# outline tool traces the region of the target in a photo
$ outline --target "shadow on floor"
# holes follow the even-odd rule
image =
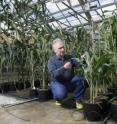
[[[68,97],[64,100],[63,99],[62,106],[63,107],[68,109],[72,109],[76,108],[75,100],[74,97],[74,93],[69,93]],[[89,98],[90,94],[89,96],[90,91],[89,93],[89,88],[87,88],[85,94],[84,95],[84,99],[89,99]]]
[[[62,107],[65,108],[70,109],[74,109],[76,105],[75,106],[75,101],[72,93],[71,95],[70,93],[69,97],[68,97],[62,101]]]

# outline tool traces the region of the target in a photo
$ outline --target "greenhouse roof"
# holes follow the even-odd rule
[[[0,30],[1,32],[8,29],[12,29],[16,27],[20,29],[25,28],[25,31],[29,32],[33,32],[34,30],[39,29],[39,30],[45,26],[46,28],[61,29],[61,28],[66,29],[71,29],[77,26],[82,26],[91,24],[93,22],[99,22],[106,18],[111,16],[117,12],[117,0],[30,0],[4,0],[0,2]],[[14,25],[11,24],[14,23]],[[34,29],[31,28],[33,27]]]
[[[100,22],[103,18],[107,17],[112,16],[113,11],[117,10],[117,0],[49,0],[46,4],[46,11],[47,17],[48,15],[50,19],[49,24],[50,25],[54,28],[68,28],[78,26],[89,24],[93,20],[95,22]]]

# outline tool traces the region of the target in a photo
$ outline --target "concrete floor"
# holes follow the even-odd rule
[[[50,101],[44,102],[34,101],[25,103],[23,104],[18,105],[7,108],[0,107],[0,124],[102,124],[102,122],[88,122],[88,121],[84,119],[82,112],[76,111],[75,107],[74,109],[74,104],[70,104],[71,106],[70,108],[68,103],[67,105],[67,100],[65,101],[64,102],[63,106],[56,106],[54,101],[52,100],[48,100]],[[115,124],[114,122],[110,121],[109,120],[107,124]],[[79,118],[81,119],[80,121],[78,120]]]
[[[60,106],[56,106],[54,102],[55,101],[51,101],[53,100],[47,102],[43,102],[35,101],[19,105],[7,108],[0,108],[0,123],[3,124],[84,124],[85,122],[84,120],[80,121],[75,121],[73,117],[72,118],[74,110],[75,111],[74,109],[70,109],[64,108]]]

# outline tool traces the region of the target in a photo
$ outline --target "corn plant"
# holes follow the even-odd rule
[[[117,16],[114,12],[113,10],[113,16],[109,18],[104,20],[101,25],[100,32],[101,30],[101,36],[103,37],[103,41],[105,41],[106,45],[107,53],[108,51],[112,54],[111,57],[112,55],[111,60],[111,66],[113,67],[109,68],[108,72],[109,71],[106,76],[109,83],[109,87],[110,86],[114,85],[117,86],[116,83],[117,77],[116,79],[117,71],[117,63],[116,65],[117,61],[117,53],[116,55],[117,51]],[[104,30],[106,31],[103,31]]]
[[[112,31],[113,19],[110,23],[111,18],[107,18],[109,19],[103,20],[103,25],[101,24],[98,24],[96,28],[95,27],[94,23],[92,23],[91,30],[91,34],[92,44],[90,47],[90,52],[85,52],[85,60],[87,65],[84,68],[83,66],[84,71],[84,75],[87,80],[89,84],[90,90],[90,102],[93,103],[95,102],[95,98],[97,97],[97,93],[101,90],[103,93],[107,91],[106,90],[113,81],[116,81],[116,77],[117,73],[116,68],[117,64],[116,43],[117,39],[116,41],[115,35],[116,31],[114,28],[114,31],[115,33],[112,33]],[[95,29],[99,31],[101,39],[100,37],[100,40],[98,42],[94,40],[94,37]],[[102,40],[104,45],[102,47]],[[101,27],[99,26],[101,25]]]
[[[39,66],[39,72],[42,72],[40,73],[39,73],[39,77],[42,90],[43,89],[47,88],[49,83],[50,83],[50,80],[47,67],[48,59],[49,61],[50,56],[52,56],[52,51],[50,45],[51,47],[51,42],[50,38],[46,39],[43,37],[45,35],[43,33],[45,32],[41,32],[41,34],[39,36],[39,46],[40,44],[39,49],[38,55],[39,57],[39,64],[38,62]]]

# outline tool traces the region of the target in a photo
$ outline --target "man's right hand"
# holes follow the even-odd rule
[[[71,69],[72,67],[72,66],[71,62],[67,62],[64,64],[64,68],[67,69]]]

